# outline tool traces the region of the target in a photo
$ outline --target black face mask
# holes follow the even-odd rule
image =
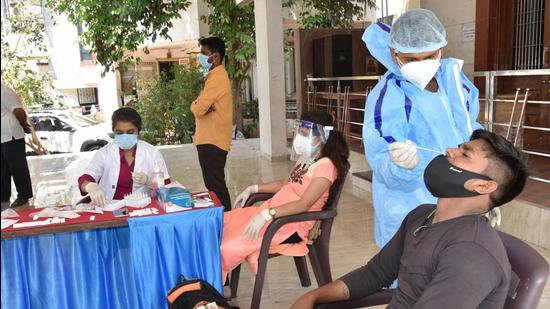
[[[439,155],[432,160],[425,169],[424,176],[424,181],[427,188],[433,196],[440,198],[465,197],[473,197],[481,194],[467,190],[464,186],[468,180],[473,179],[492,180],[490,177],[463,169],[455,166],[450,163],[444,155]]]

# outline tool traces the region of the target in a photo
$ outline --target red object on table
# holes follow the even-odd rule
[[[112,212],[106,211],[102,214],[87,212],[81,212],[79,217],[71,219],[65,218],[65,223],[47,224],[49,225],[14,228],[13,225],[1,231],[1,238],[7,238],[61,232],[69,232],[79,230],[113,227],[126,226],[128,218],[138,218],[129,216],[119,217],[114,217]],[[29,215],[38,212],[42,209],[34,207],[18,210],[14,209],[18,214],[20,218],[9,218],[12,219],[20,219],[17,223],[32,222],[33,218]],[[192,192],[192,197],[199,197],[203,195],[209,194],[213,202],[215,207],[220,207],[222,204],[214,192]],[[148,215],[153,216],[167,214],[155,199],[148,207],[158,208],[159,214]],[[199,210],[202,208],[192,208],[184,211],[192,211]],[[139,208],[126,207],[131,211]],[[36,221],[41,221],[46,220],[46,218],[40,218]],[[90,221],[91,216],[95,216],[94,220]]]

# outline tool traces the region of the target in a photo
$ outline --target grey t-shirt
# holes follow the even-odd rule
[[[349,288],[351,299],[357,299],[375,293],[384,287],[388,287],[398,277],[398,289],[387,308],[503,308],[510,284],[511,269],[505,249],[497,233],[482,215],[470,215],[431,224],[435,205],[422,205],[410,212],[395,235],[385,247],[364,266],[357,269],[341,278]]]

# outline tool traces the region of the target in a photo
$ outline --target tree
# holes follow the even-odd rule
[[[376,0],[334,0],[330,1],[322,0],[284,0],[283,6],[287,7],[298,6],[300,9],[300,21],[304,28],[310,29],[313,28],[348,28],[352,25],[354,21],[360,19],[363,13],[365,3],[369,8],[376,8]]]
[[[192,61],[184,65],[175,65],[170,75],[161,74],[150,80],[144,80],[138,84],[139,92],[142,93],[137,101],[132,103],[132,106],[141,114],[143,123],[143,129],[141,133],[141,137],[148,142],[155,145],[162,144],[172,144],[187,143],[191,142],[191,132],[194,126],[194,117],[190,109],[191,104],[199,94],[203,84],[203,74],[199,69],[194,58]]]
[[[127,52],[135,52],[139,46],[149,39],[155,42],[158,36],[167,39],[171,39],[168,33],[173,24],[172,20],[181,17],[180,12],[188,8],[191,2],[187,0],[120,0],[116,1],[108,0],[47,0],[47,5],[59,14],[65,13],[73,24],[77,25],[81,24],[84,30],[81,39],[83,44],[91,46],[91,50],[95,55],[98,62],[105,67],[104,73],[114,70],[116,66],[123,69],[135,59]]]
[[[218,0],[205,0],[210,9],[210,14],[200,18],[210,26],[210,34],[217,36],[225,40],[226,46],[226,59],[225,66],[232,81],[235,107],[235,121],[239,130],[243,128],[242,116],[244,99],[243,92],[244,81],[249,78],[250,60],[255,57],[255,35],[254,8],[253,3],[246,5],[237,5],[236,1]],[[365,3],[370,7],[376,7],[375,0],[361,0],[357,1],[345,0],[328,1],[324,0],[283,0],[283,6],[288,7],[295,5],[300,5],[302,9],[300,15],[301,21],[305,28],[325,27],[330,28],[342,28],[349,27],[352,23],[363,11],[361,4]]]
[[[8,18],[2,19],[1,30],[1,69],[2,83],[12,88],[21,97],[23,104],[27,107],[31,107],[38,104],[47,105],[51,105],[58,102],[58,97],[54,95],[52,78],[47,74],[39,72],[30,66],[29,62],[36,61],[37,54],[43,54],[46,59],[47,45],[44,35],[44,22],[40,10],[40,0],[23,0],[12,3],[12,12],[15,14],[10,14]]]
[[[246,5],[237,5],[236,1],[220,0],[204,0],[210,8],[210,14],[200,18],[210,26],[210,34],[220,37],[225,41],[226,49],[225,67],[232,82],[232,86],[234,99],[234,120],[240,130],[242,130],[243,126],[242,114],[244,97],[243,88],[245,80],[249,77],[250,61],[255,55],[255,33],[254,8],[252,4]]]

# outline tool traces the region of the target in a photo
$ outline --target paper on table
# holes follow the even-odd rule
[[[193,201],[193,206],[196,208],[210,207],[215,205],[213,201],[208,199],[200,198],[195,198]]]
[[[17,213],[17,212],[10,208],[8,208],[1,212],[1,218],[17,218],[20,216]]]
[[[103,209],[100,207],[94,205],[96,204],[89,203],[87,204],[79,204],[75,206],[74,207],[74,211],[78,213],[85,212],[101,214],[103,214]]]
[[[41,211],[34,213],[29,214],[30,217],[43,218],[56,218],[54,217],[63,218],[68,218],[70,219],[80,217],[80,216],[76,211],[72,210],[64,210],[53,208],[43,208]]]
[[[120,200],[118,201],[113,201],[113,202],[106,205],[103,209],[103,211],[114,211],[126,206],[125,200]]]
[[[23,222],[19,223],[15,223],[13,224],[13,228],[23,228],[39,226],[52,224],[56,224],[65,223],[65,218],[59,218],[55,217],[57,218],[47,218],[46,220],[40,221]]]
[[[1,228],[2,230],[12,225],[18,221],[18,219],[1,219]]]
[[[182,211],[190,209],[191,208],[187,208],[175,205],[166,205],[166,212],[169,213]]]

